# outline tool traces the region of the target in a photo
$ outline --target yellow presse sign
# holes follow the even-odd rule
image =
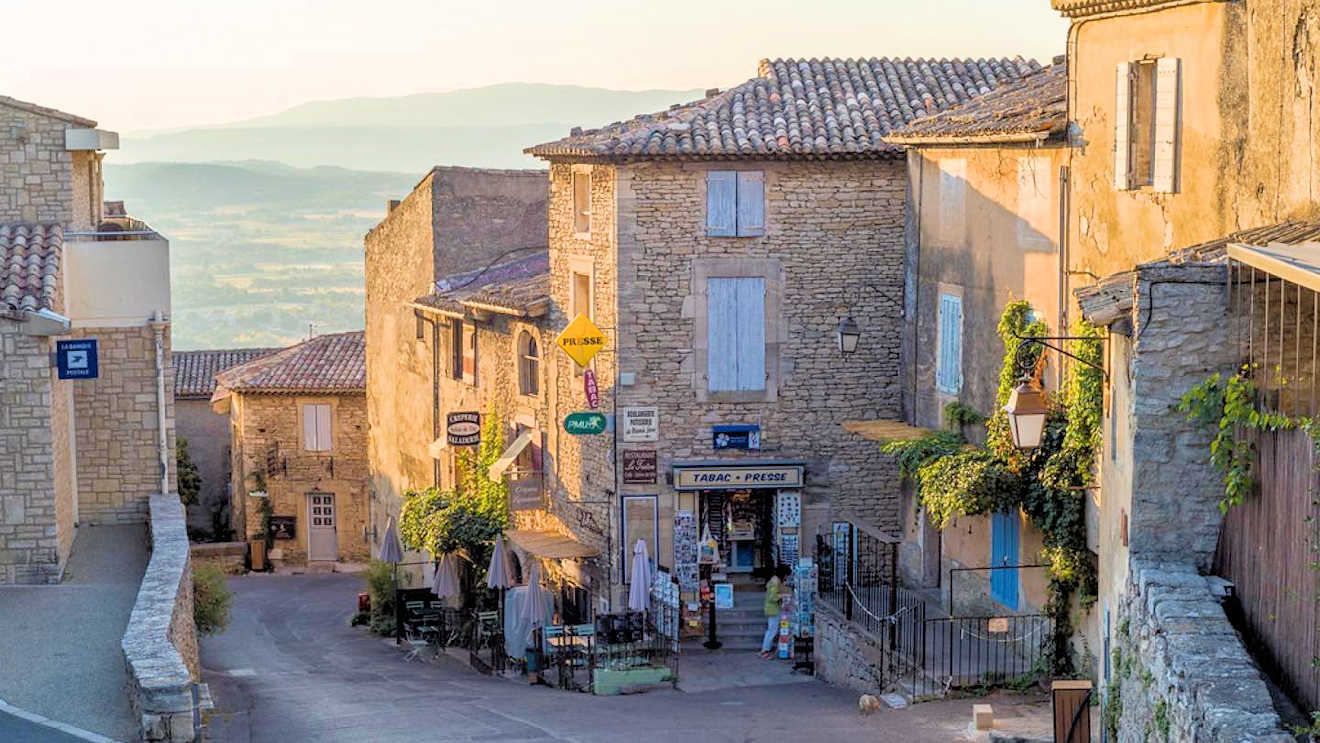
[[[561,348],[580,366],[585,367],[605,345],[603,333],[585,314],[580,314],[556,337],[556,343]]]

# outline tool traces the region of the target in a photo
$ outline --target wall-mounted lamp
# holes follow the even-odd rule
[[[845,315],[840,320],[836,329],[836,340],[838,348],[843,355],[850,355],[856,351],[860,337],[860,328],[854,319],[849,315]]]

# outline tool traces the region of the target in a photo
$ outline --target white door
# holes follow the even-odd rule
[[[309,561],[333,561],[338,559],[338,549],[336,525],[335,495],[327,493],[309,493],[308,498],[309,518],[308,557]]]

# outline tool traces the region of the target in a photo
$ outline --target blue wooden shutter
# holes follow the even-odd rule
[[[708,328],[708,389],[713,391],[737,389],[737,291],[736,280],[712,278],[707,280]]]
[[[763,171],[738,171],[737,176],[737,225],[736,235],[741,236],[759,236],[765,233],[764,175]]]
[[[961,333],[962,325],[961,298],[955,295],[944,294],[940,296],[939,323],[939,342],[937,366],[937,387],[940,391],[956,395],[960,391],[962,379],[961,367],[962,363]]]
[[[708,236],[736,236],[737,190],[736,172],[732,171],[707,171],[707,207],[706,224]]]
[[[735,278],[737,305],[737,389],[743,391],[764,390],[766,385],[765,330],[765,279],[759,278]]]
[[[991,523],[991,567],[999,568],[1017,566],[1019,562],[1019,516],[1016,510],[993,513]],[[1018,609],[1019,587],[1019,571],[999,569],[991,571],[991,598],[1011,610]]]

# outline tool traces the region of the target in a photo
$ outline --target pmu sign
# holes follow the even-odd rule
[[[59,379],[93,379],[99,376],[98,344],[96,339],[82,339],[78,340],[64,340],[56,341],[56,357],[57,375]]]

